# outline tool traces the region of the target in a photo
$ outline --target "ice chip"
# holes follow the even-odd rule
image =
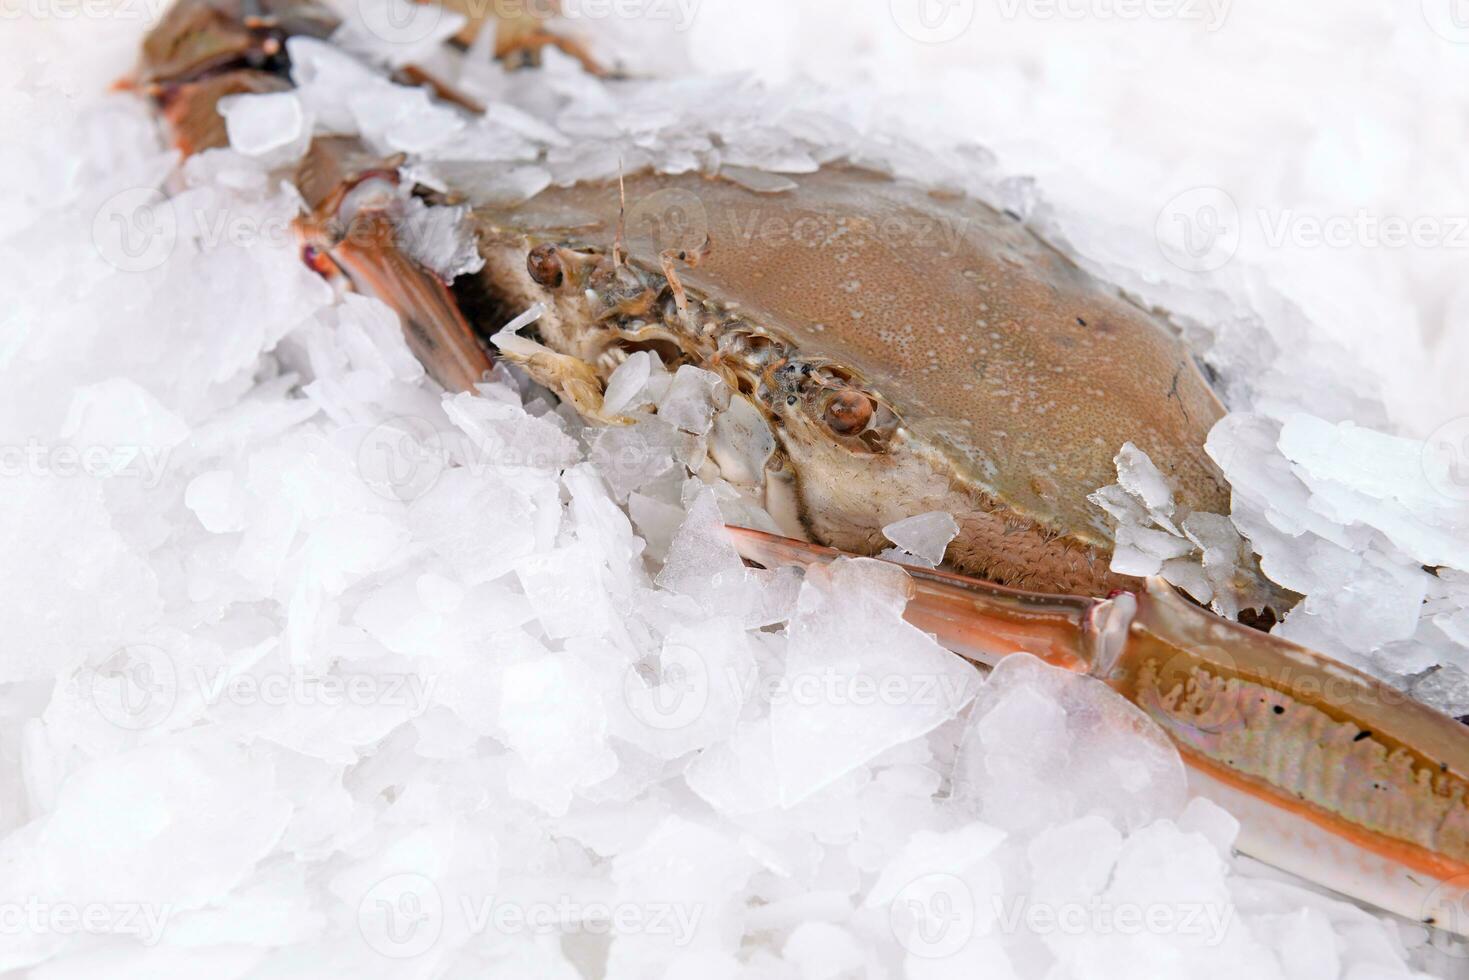
[[[428,206],[417,198],[409,198],[397,229],[399,238],[411,256],[446,282],[452,282],[460,276],[477,272],[485,265],[479,252],[468,208],[463,206]]]
[[[690,365],[681,365],[675,374],[671,385],[658,404],[658,417],[682,430],[697,435],[708,434],[712,425],[715,411],[728,403],[729,393],[718,375]]]
[[[218,111],[224,117],[231,148],[247,156],[267,158],[274,166],[298,160],[304,152],[310,136],[311,122],[298,96],[293,92],[227,96],[218,102]]]
[[[663,568],[656,580],[664,588],[691,597],[707,610],[743,619],[755,605],[759,586],[742,561],[724,529],[724,522],[712,492],[700,484],[684,521],[675,536]]]
[[[947,512],[935,511],[912,516],[887,525],[882,529],[885,536],[901,549],[936,566],[942,562],[948,545],[959,533],[959,527],[953,516]]]
[[[185,493],[185,503],[195,514],[206,529],[215,534],[241,530],[244,526],[246,496],[232,473],[226,470],[212,470],[200,474],[190,481]]]
[[[1171,514],[1173,509],[1172,488],[1167,480],[1147,455],[1131,442],[1124,443],[1114,461],[1117,468],[1119,485],[1137,497],[1150,509],[1166,516]]]
[[[652,356],[648,351],[636,351],[614,370],[607,383],[603,404],[603,411],[610,416],[618,415],[635,405],[634,399],[645,389],[651,374]]]
[[[892,565],[869,559],[842,559],[824,569],[812,568],[803,582],[790,624],[785,668],[770,712],[775,734],[776,762],[783,803],[791,806],[889,749],[925,734],[963,710],[976,691],[979,677],[969,664],[940,647],[932,638],[903,620],[906,573]]]
[[[1032,839],[1026,850],[1031,877],[1031,901],[1056,907],[1069,903],[1083,904],[1104,890],[1122,848],[1123,836],[1112,823],[1098,815],[1091,814],[1043,830]]]
[[[1159,816],[1172,816],[1183,808],[1186,791],[1185,773],[1176,749],[1153,721],[1098,680],[1046,665],[1028,654],[1017,653],[1002,659],[979,692],[954,767],[955,798],[977,809],[985,820],[1012,831],[1034,830],[1045,824],[1093,813],[1103,816],[1127,833]]]

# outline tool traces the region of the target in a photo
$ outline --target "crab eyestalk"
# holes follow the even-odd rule
[[[1089,674],[1140,708],[1173,740],[1188,770],[1191,792],[1218,801],[1242,821],[1236,848],[1252,857],[1402,916],[1469,936],[1463,903],[1469,899],[1469,731],[1453,720],[1362,673],[1295,644],[1217,617],[1179,597],[1168,583],[1150,578],[1143,590],[1102,600],[1023,592],[949,573],[905,567],[912,585],[905,617],[951,650],[986,666],[1018,651],[1032,654],[1058,667]],[[733,526],[729,534],[744,559],[766,567],[821,564],[843,556],[840,551]]]

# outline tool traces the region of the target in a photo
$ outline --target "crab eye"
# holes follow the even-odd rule
[[[537,246],[528,253],[527,268],[532,279],[540,285],[553,289],[558,288],[564,282],[564,268],[556,245],[548,243]]]
[[[836,434],[846,436],[861,432],[872,419],[874,411],[873,402],[869,397],[853,389],[847,388],[833,395],[827,404],[824,414],[825,423]]]

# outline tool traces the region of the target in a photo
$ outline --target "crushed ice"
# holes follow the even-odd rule
[[[552,53],[541,77],[484,69],[464,82],[502,108],[467,124],[324,45],[293,39],[300,104],[240,102],[229,113],[235,148],[192,160],[179,175],[139,104],[118,96],[35,137],[72,163],[73,187],[8,215],[0,248],[13,331],[0,351],[9,491],[4,517],[7,647],[0,701],[0,894],[9,923],[0,966],[44,975],[649,976],[1407,976],[1404,945],[1422,934],[1235,863],[1232,817],[1187,795],[1177,754],[1103,685],[1015,656],[986,680],[902,621],[898,572],[874,561],[846,561],[803,579],[745,568],[718,529],[725,519],[769,522],[733,479],[706,476],[721,392],[702,373],[629,357],[607,395],[635,424],[594,431],[503,367],[473,397],[433,395],[382,305],[332,293],[275,234],[217,235],[221,220],[268,232],[297,206],[266,169],[290,156],[304,120],[408,154],[427,176],[476,159],[519,164],[485,194],[513,197],[624,166],[729,167],[745,181],[779,192],[768,171],[801,172],[844,152],[909,170],[929,164],[815,108],[821,97],[759,92],[740,79],[607,86]],[[1424,670],[1443,700],[1463,699],[1469,579],[1422,565],[1462,566],[1463,512],[1417,494],[1411,444],[1316,417],[1231,415],[1208,446],[1237,488],[1232,518],[1276,580],[1308,597],[1282,628],[1382,666]],[[1203,588],[1232,538],[1179,517],[1144,458],[1124,452],[1111,504],[1137,527],[1185,541],[1198,554]],[[937,562],[953,536],[951,515],[923,515],[886,530],[916,560]],[[1164,570],[1184,546],[1140,533],[1124,559]],[[359,34],[358,51],[372,60],[399,57]],[[453,274],[466,257],[450,246],[432,264]],[[414,28],[385,3],[362,12]],[[449,214],[425,238],[449,243]]]

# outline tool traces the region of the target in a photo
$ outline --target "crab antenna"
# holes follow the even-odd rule
[[[619,157],[618,181],[619,185],[619,213],[613,249],[613,267],[614,271],[620,268],[626,258],[625,237],[626,202],[625,185],[622,161]]]

